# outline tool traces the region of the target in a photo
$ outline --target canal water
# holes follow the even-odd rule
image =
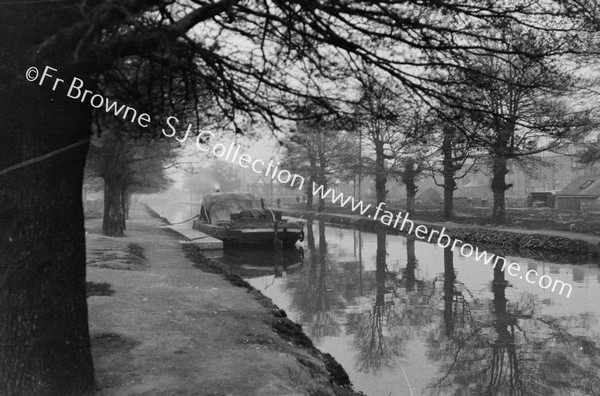
[[[400,236],[336,228],[309,222],[306,226],[306,241],[297,244],[298,248],[283,255],[247,250],[226,251],[220,260],[235,268],[254,287],[272,299],[292,320],[301,324],[305,332],[319,349],[334,356],[347,371],[356,389],[372,396],[439,394],[478,395],[600,395],[600,271],[597,264],[566,264],[520,257],[506,256],[513,262],[571,284],[574,288],[569,299],[519,279],[510,277],[479,262],[433,245]]]

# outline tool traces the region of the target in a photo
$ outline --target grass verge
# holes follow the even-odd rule
[[[287,318],[286,312],[275,305],[270,299],[254,288],[247,282],[240,277],[236,275],[228,273],[225,267],[221,266],[218,261],[205,257],[197,247],[189,244],[185,244],[181,246],[185,255],[193,264],[197,268],[207,272],[216,273],[220,274],[227,280],[236,286],[245,288],[256,298],[259,303],[268,309],[271,314],[271,319],[270,324],[273,329],[282,339],[305,349],[322,361],[330,375],[329,379],[335,390],[337,395],[343,396],[362,395],[353,390],[349,377],[341,365],[329,354],[323,353],[316,348],[310,339],[303,331],[301,326]],[[311,365],[301,359],[297,360],[311,369]]]

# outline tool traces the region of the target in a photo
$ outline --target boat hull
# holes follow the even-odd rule
[[[302,268],[304,256],[304,252],[301,247],[289,248],[278,251],[271,249],[263,249],[238,247],[235,249],[227,249],[219,259],[219,263],[225,266],[229,273],[241,276],[245,278],[251,278],[268,275],[273,275],[276,277],[281,277],[283,273],[292,273]]]
[[[193,228],[209,235],[222,241],[225,246],[240,246],[270,248],[277,248],[278,244],[275,240],[281,241],[282,247],[294,247],[297,241],[302,241],[304,236],[301,224],[287,223],[277,224],[277,227],[272,223],[239,224],[215,225],[196,220],[193,224]]]

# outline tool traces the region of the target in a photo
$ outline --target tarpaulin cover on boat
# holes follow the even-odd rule
[[[254,195],[246,193],[216,193],[214,194],[208,194],[204,196],[202,203],[200,218],[213,224],[230,220],[230,214],[234,213],[238,213],[244,210],[259,210],[262,212],[260,201],[256,199]]]

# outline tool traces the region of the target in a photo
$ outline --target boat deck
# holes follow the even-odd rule
[[[221,240],[217,239],[197,230],[191,228],[189,224],[182,224],[178,225],[170,225],[162,227],[164,228],[169,228],[185,237],[188,240],[180,240],[180,243],[189,243],[193,244],[203,251],[219,250],[223,250],[223,243]]]

